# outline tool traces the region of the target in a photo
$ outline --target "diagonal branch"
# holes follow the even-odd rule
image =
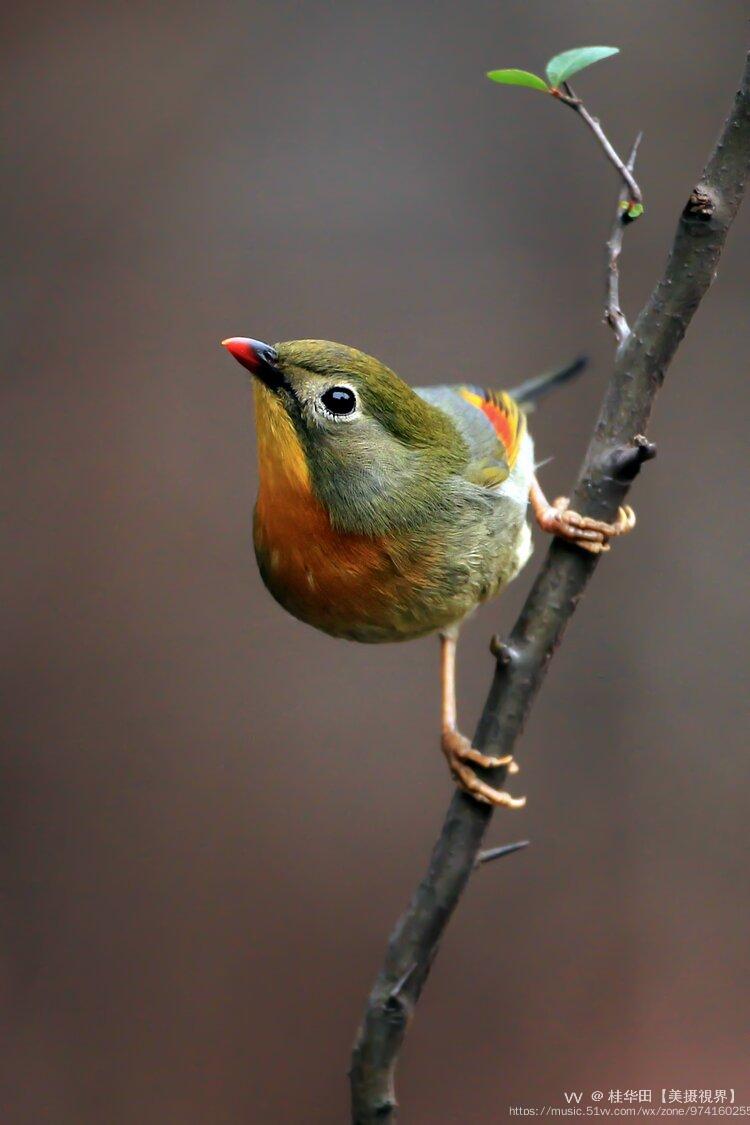
[[[611,520],[642,464],[654,451],[644,437],[655,396],[693,315],[712,282],[725,240],[742,198],[750,165],[750,54],[739,91],[712,154],[681,215],[666,268],[616,357],[613,372],[575,490],[574,506],[580,513]],[[370,994],[351,1060],[352,1120],[358,1125],[396,1121],[394,1070],[407,1026],[426,979],[443,932],[474,869],[493,810],[457,791],[453,796],[427,872],[391,936],[383,965]],[[473,744],[486,754],[501,756],[512,753],[552,656],[598,562],[598,558],[555,539],[498,663]],[[502,785],[505,769],[487,774],[493,785]]]
[[[619,259],[622,248],[625,229],[630,222],[629,215],[629,186],[624,183],[619,195],[617,209],[610,237],[607,243],[607,293],[604,320],[613,330],[618,346],[623,344],[630,332],[629,325],[620,305],[619,284]],[[633,145],[626,167],[632,172],[642,135],[640,132]]]
[[[607,157],[617,170],[627,188],[625,200],[629,205],[628,209],[634,205],[641,204],[643,199],[641,190],[633,175],[632,164],[623,162],[604,132],[599,119],[590,114],[581,99],[575,95],[567,81],[563,86],[563,90],[553,89],[552,94],[575,111],[593,133]]]

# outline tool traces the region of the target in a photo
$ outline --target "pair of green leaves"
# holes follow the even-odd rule
[[[561,85],[577,73],[599,61],[618,53],[619,48],[594,46],[577,48],[559,54],[550,59],[546,67],[547,82],[535,74],[524,70],[514,69],[501,69],[488,72],[487,77],[496,82],[503,84],[522,86],[550,93],[559,89]]]

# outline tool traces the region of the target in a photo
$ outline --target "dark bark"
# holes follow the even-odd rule
[[[695,311],[712,282],[728,231],[741,202],[750,163],[750,54],[739,92],[708,163],[682,211],[665,271],[617,352],[614,369],[572,499],[572,507],[586,515],[610,521],[623,502],[642,462],[654,455],[654,448],[643,439],[655,397]],[[453,796],[427,871],[390,938],[384,964],[371,991],[353,1052],[351,1070],[352,1120],[358,1125],[396,1120],[394,1071],[402,1041],[445,928],[474,869],[492,811],[458,791]],[[493,679],[473,744],[488,755],[512,754],[551,658],[600,558],[555,539],[507,642],[495,646],[497,661]],[[493,786],[503,787],[504,768],[486,773]]]

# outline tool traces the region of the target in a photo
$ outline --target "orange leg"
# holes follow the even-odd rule
[[[609,523],[582,516],[568,508],[568,499],[560,496],[551,505],[547,500],[535,476],[529,494],[529,500],[537,522],[541,529],[554,535],[561,537],[594,554],[610,551],[610,538],[624,534],[632,530],[636,522],[636,518],[632,508],[628,506],[620,507],[615,522]]]
[[[525,805],[526,798],[514,798],[505,791],[495,789],[476,775],[472,765],[490,768],[506,765],[510,773],[518,772],[518,767],[511,755],[498,758],[484,755],[472,746],[470,740],[460,733],[457,727],[455,672],[457,629],[440,634],[441,656],[441,688],[442,696],[441,719],[442,730],[441,747],[447,759],[451,773],[459,786],[478,801],[492,805],[519,809]]]

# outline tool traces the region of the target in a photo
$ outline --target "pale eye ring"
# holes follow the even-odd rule
[[[320,401],[326,412],[336,417],[343,417],[353,414],[357,407],[357,397],[355,391],[351,388],[342,384],[327,388],[320,397]]]

